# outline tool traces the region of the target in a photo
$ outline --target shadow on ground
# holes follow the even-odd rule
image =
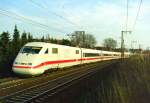
[[[12,71],[12,67],[13,61],[9,61],[7,62],[1,62],[0,65],[0,79],[3,78],[11,77],[15,77],[15,75]]]

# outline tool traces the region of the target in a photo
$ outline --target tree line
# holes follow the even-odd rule
[[[10,33],[7,31],[6,33],[5,31],[0,34],[0,62],[3,62],[12,61],[16,56],[21,47],[26,43],[30,41],[32,41],[33,38],[31,34],[29,33],[23,32],[21,36],[19,31],[19,29],[18,31],[16,24],[14,30],[14,31],[12,39],[11,40]]]
[[[70,46],[80,47],[85,48],[94,48],[96,43],[96,41],[95,37],[91,34],[87,34],[83,31],[76,31],[70,34],[72,36],[68,39],[60,39],[50,38],[49,35],[45,36],[43,36],[40,38],[34,38],[32,34],[29,31],[28,33],[24,31],[22,34],[20,32],[17,27],[17,25],[15,25],[13,35],[14,36],[10,37],[10,33],[7,31],[2,32],[0,35],[0,63],[11,61],[13,61],[18,53],[22,46],[26,44],[28,42],[44,42],[58,44]]]
[[[10,33],[7,31],[2,32],[0,35],[0,63],[6,62],[9,61],[13,61],[16,56],[23,45],[24,45],[28,42],[48,42],[58,44],[66,45],[71,46],[71,44],[70,40],[66,39],[59,40],[54,38],[49,38],[49,36],[45,37],[43,36],[40,38],[34,38],[32,34],[30,32],[28,33],[24,31],[22,34],[20,33],[17,27],[17,25],[15,25],[15,26],[12,38],[10,37]]]

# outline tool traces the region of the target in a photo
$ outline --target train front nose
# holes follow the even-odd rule
[[[32,75],[32,63],[27,63],[23,62],[15,61],[12,68],[13,72],[20,75]]]
[[[12,69],[15,74],[24,75],[32,75],[33,74],[33,70],[32,70],[35,59],[37,59],[35,55],[30,55],[19,53],[14,62],[13,65]]]
[[[44,73],[44,68],[43,70],[42,66],[37,68],[34,67],[36,66],[32,66],[28,65],[27,66],[19,65],[14,64],[12,68],[13,72],[18,75],[25,76],[36,76]]]
[[[34,55],[30,55],[28,56],[23,54],[19,54],[15,60],[13,64],[13,65],[12,69],[15,74],[20,75],[29,75],[30,76],[39,75],[43,73],[44,73],[44,71],[42,67],[42,65],[39,59],[40,59],[38,56]],[[39,65],[41,66],[38,66]]]
[[[15,60],[12,68],[13,72],[17,73],[15,74],[24,75],[37,75],[43,73],[42,65],[40,65],[41,63],[40,56],[40,52],[42,48],[43,47],[31,46],[24,46],[20,51],[17,56]],[[38,66],[39,65],[41,66]]]

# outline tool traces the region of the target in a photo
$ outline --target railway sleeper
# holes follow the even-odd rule
[[[20,103],[26,99],[14,98],[16,99],[12,98],[14,99],[11,98],[7,100],[6,99],[6,103]]]

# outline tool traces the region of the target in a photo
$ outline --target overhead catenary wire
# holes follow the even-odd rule
[[[140,0],[139,6],[138,9],[137,14],[135,18],[134,23],[132,29],[133,32],[135,28],[135,26],[136,26],[139,15],[141,8],[143,0]]]
[[[126,32],[128,29],[128,18],[129,6],[129,0],[127,0],[126,11]]]
[[[62,19],[68,23],[76,27],[81,28],[83,27],[81,27],[75,23],[74,23],[65,17],[54,12],[49,10],[49,8],[38,3],[33,0],[29,0],[29,1],[40,8],[41,8],[46,11]]]
[[[133,26],[130,31],[128,29],[128,23],[129,9],[129,0],[127,0],[126,11],[126,31],[121,31],[127,33],[128,32],[130,33],[134,31],[136,24],[137,23],[140,11],[143,0],[140,0],[140,2],[138,6],[137,13],[134,21]],[[122,41],[124,42],[123,38]],[[123,34],[123,33],[122,32],[122,34]]]
[[[13,18],[18,20],[22,20],[28,22],[29,23],[30,21],[30,23],[39,27],[45,30],[49,31],[53,29],[54,30],[61,33],[65,33],[65,32],[56,28],[52,27],[48,25],[46,25],[44,24],[31,19],[17,14],[13,12],[5,10],[1,8],[0,9],[0,13],[1,15],[5,15],[5,16]]]

